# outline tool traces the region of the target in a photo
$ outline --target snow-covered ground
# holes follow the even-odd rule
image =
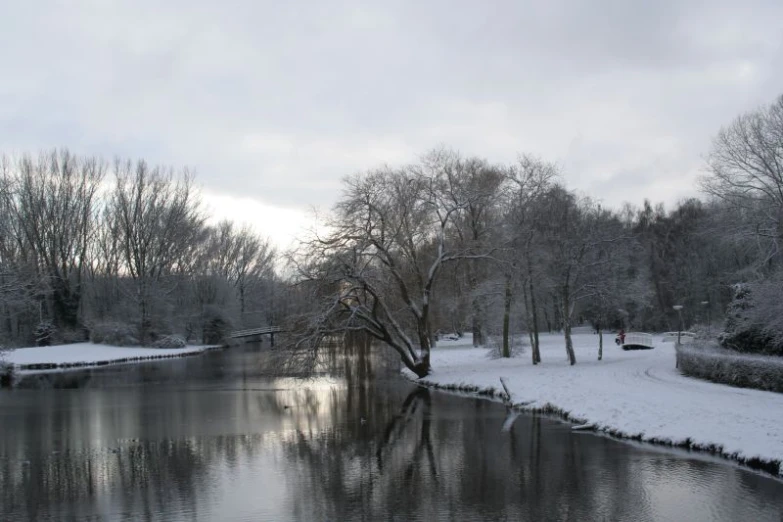
[[[624,351],[614,344],[614,335],[604,335],[604,360],[597,362],[598,336],[589,332],[573,335],[577,364],[571,367],[567,361],[562,335],[543,335],[541,339],[542,364],[535,367],[531,364],[529,347],[521,357],[509,359],[490,359],[486,349],[471,347],[470,337],[454,341],[440,341],[430,356],[434,372],[420,382],[440,387],[470,391],[503,391],[499,377],[504,377],[515,404],[527,409],[557,412],[576,422],[594,424],[597,429],[625,437],[712,450],[724,456],[742,461],[782,462],[783,458],[783,394],[731,387],[682,376],[675,367],[674,344],[656,336],[653,350]]]
[[[37,369],[50,369],[56,367],[63,368],[104,364],[119,363],[189,355],[202,352],[213,347],[201,345],[192,345],[176,349],[167,349],[132,347],[120,347],[86,342],[73,344],[42,347],[20,348],[3,353],[2,359],[20,369],[30,371],[29,366],[45,366]]]

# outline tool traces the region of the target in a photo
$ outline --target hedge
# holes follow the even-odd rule
[[[778,392],[783,394],[783,357],[741,354],[733,351],[702,343],[677,346],[677,366],[683,374],[733,386]]]

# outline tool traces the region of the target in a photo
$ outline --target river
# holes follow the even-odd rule
[[[270,377],[264,369],[265,349],[252,344],[191,358],[28,377],[14,390],[0,390],[0,521],[207,521],[494,520],[783,521],[783,481],[705,455],[614,440],[604,436],[570,430],[570,425],[543,416],[521,415],[504,431],[508,411],[496,402],[426,390],[399,378],[396,366],[386,359],[367,357],[361,349],[333,359],[329,373],[310,379]]]

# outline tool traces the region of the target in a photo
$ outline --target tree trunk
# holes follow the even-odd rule
[[[511,280],[510,276],[507,276],[505,283],[504,309],[503,326],[503,338],[502,357],[507,358],[511,357],[511,352],[509,342],[509,334],[510,318],[512,299],[512,295]]]
[[[536,358],[537,347],[532,325],[533,321],[531,316],[528,295],[527,285],[523,284],[522,287],[523,296],[525,307],[525,323],[527,327],[528,334],[531,347],[532,361],[533,365],[537,364],[537,356]]]
[[[530,295],[532,322],[534,341],[532,350],[533,364],[537,364],[541,362],[539,338],[538,317],[537,306],[535,296],[535,290],[533,284],[533,276],[531,263],[528,261],[528,284]]]
[[[571,335],[571,330],[570,319],[564,319],[564,334],[566,345],[566,351],[569,359],[569,363],[572,365],[576,364],[576,360]]]
[[[481,306],[478,297],[473,297],[472,304],[472,324],[473,346],[476,347],[483,346],[484,342],[482,329],[481,316]]]
[[[420,378],[429,374],[431,369],[430,360],[431,345],[430,344],[430,335],[426,317],[418,320],[418,333],[420,348],[420,352],[418,361],[414,365],[415,368],[411,368]]]
[[[407,368],[416,374],[419,379],[425,377],[430,374],[431,369],[430,362],[430,355],[428,351],[426,355],[413,363],[410,363],[407,358],[402,358],[403,363],[405,364]]]
[[[571,334],[571,323],[570,302],[570,298],[567,287],[564,291],[563,302],[562,319],[566,350],[570,364],[572,365],[576,364],[576,361]]]
[[[478,277],[477,277],[475,264],[472,260],[468,262],[469,280],[469,288],[471,299],[471,324],[473,339],[473,347],[483,346],[484,342],[483,334],[482,315],[482,308],[479,296],[476,295],[476,290],[478,286]]]
[[[144,281],[142,281],[138,292],[139,298],[139,313],[140,317],[139,334],[139,341],[142,346],[147,346],[148,341],[150,325],[148,317],[147,294]]]
[[[598,360],[600,361],[602,360],[603,344],[603,332],[599,325],[598,333],[599,337],[599,343]]]
[[[530,329],[528,329],[528,333],[530,342],[531,344],[532,362],[535,366],[537,363],[536,356],[535,352],[536,352],[535,344],[534,340],[533,333]]]
[[[546,324],[546,328],[547,332],[552,333],[552,321],[549,317],[549,311],[546,306],[545,308],[544,306],[544,321]]]

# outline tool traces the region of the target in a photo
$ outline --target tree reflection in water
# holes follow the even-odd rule
[[[736,468],[692,459],[570,430],[568,425],[540,416],[521,415],[509,423],[509,411],[497,403],[434,392],[399,379],[397,362],[377,356],[370,345],[357,343],[333,351],[319,361],[322,377],[310,379],[270,378],[259,363],[266,352],[251,347],[184,360],[65,379],[65,383],[87,382],[96,389],[50,390],[18,390],[0,395],[0,520],[268,520],[438,520],[442,519],[511,520],[694,520],[779,519],[783,489],[780,483]],[[57,387],[56,376],[41,382]]]
[[[291,505],[295,515],[304,519],[369,520],[386,518],[393,515],[401,520],[439,518],[444,516],[504,518],[539,520],[553,517],[564,520],[593,518],[595,514],[609,519],[638,518],[640,513],[651,512],[644,505],[643,487],[630,469],[631,460],[613,457],[610,447],[615,441],[600,438],[597,447],[582,447],[581,439],[565,426],[537,416],[521,416],[512,430],[502,431],[505,418],[499,405],[485,401],[447,396],[414,386],[397,411],[389,413],[381,423],[370,419],[362,426],[320,434],[300,433],[296,440],[286,444],[286,454],[293,463],[289,469],[308,470],[307,484],[301,484],[302,475],[293,477]],[[351,387],[346,394],[366,394],[365,387]],[[472,415],[464,415],[464,403],[474,410]],[[372,405],[377,410],[385,408],[383,402]]]

